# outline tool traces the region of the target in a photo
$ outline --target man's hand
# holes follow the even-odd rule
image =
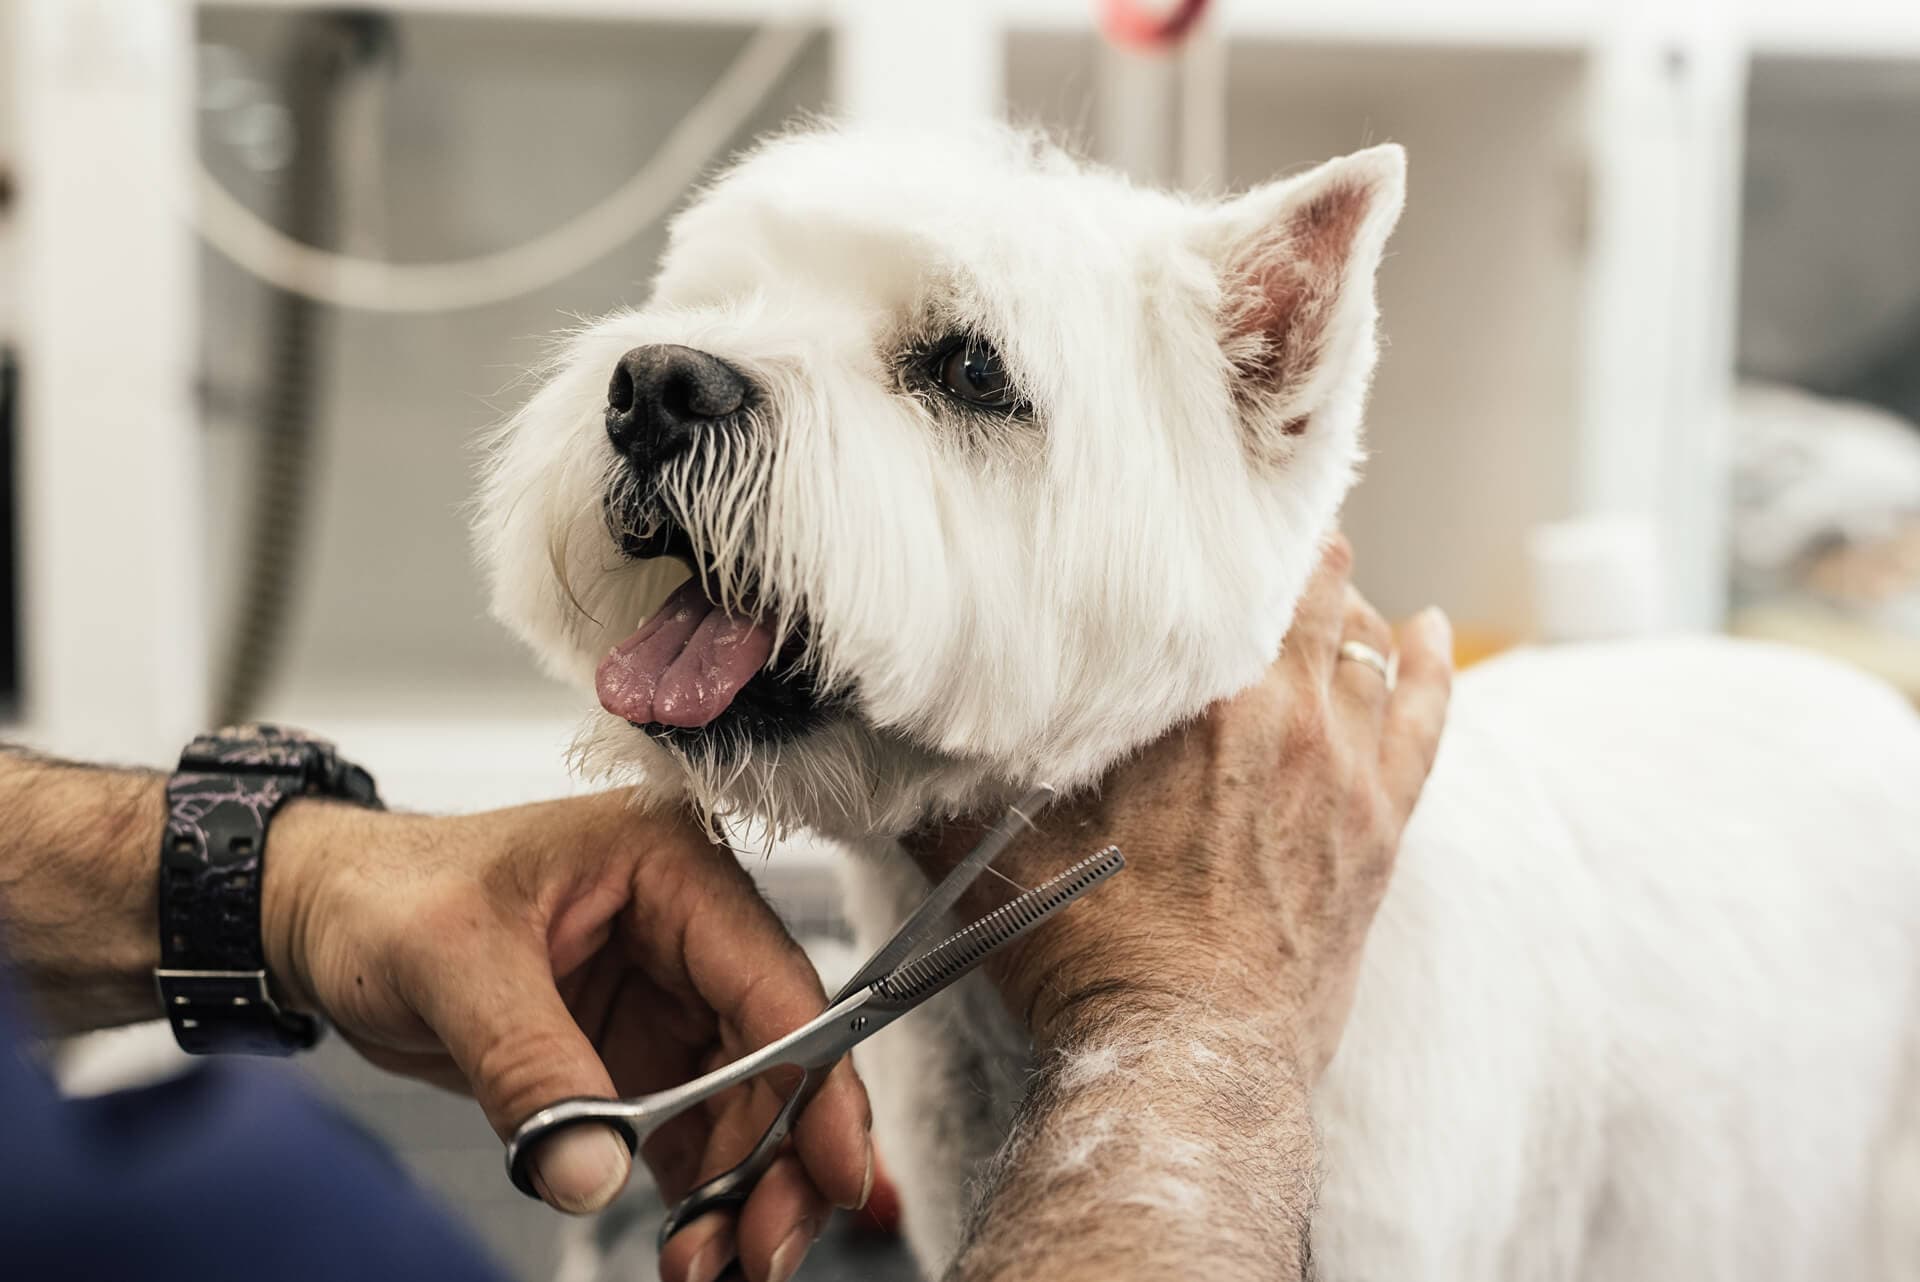
[[[473,1094],[503,1138],[529,1114],[563,1097],[628,1095],[674,1086],[774,1039],[816,1015],[826,1004],[817,975],[734,859],[679,817],[651,818],[632,810],[622,793],[607,794],[458,818],[424,818],[362,811],[330,803],[293,802],[274,820],[264,885],[263,924],[270,967],[297,1003],[320,1011],[373,1064]],[[791,1273],[836,1204],[862,1203],[872,1178],[868,1103],[848,1061],[841,1063],[797,1124],[793,1152],[778,1159],[737,1219],[711,1215],[677,1236],[663,1270],[688,1282],[711,1282],[736,1248],[754,1282]],[[781,1102],[762,1078],[661,1129],[641,1152],[669,1201],[744,1154]],[[570,1212],[594,1211],[612,1199],[628,1175],[626,1145],[605,1127],[583,1126],[559,1133],[536,1154],[533,1178],[548,1202]]]
[[[1110,841],[1124,848],[1128,869],[993,962],[1002,993],[1032,1031],[1042,1060],[1020,1122],[991,1177],[952,1276],[965,1281],[1043,1277],[1066,1281],[1177,1276],[1299,1277],[1305,1255],[1315,1171],[1308,1093],[1335,1053],[1352,1002],[1365,935],[1384,894],[1402,832],[1434,759],[1450,688],[1450,630],[1439,611],[1423,613],[1400,631],[1397,687],[1368,665],[1338,657],[1343,639],[1394,652],[1395,636],[1347,584],[1352,555],[1342,540],[1329,550],[1297,613],[1281,657],[1258,686],[1215,707],[1113,771],[1096,797],[1044,812],[1037,835],[1016,843],[999,867],[1029,885]],[[975,834],[958,829],[930,835],[916,850],[930,874],[945,869]]]
[[[1195,1001],[1269,1022],[1293,1042],[1302,1070],[1315,1079],[1333,1055],[1351,1003],[1363,939],[1388,882],[1398,843],[1436,753],[1451,686],[1451,636],[1444,614],[1426,610],[1395,633],[1349,585],[1352,553],[1342,538],[1329,548],[1298,609],[1281,656],[1260,684],[1213,708],[1116,768],[1095,796],[1043,813],[1036,836],[1019,841],[997,867],[1029,885],[1110,841],[1123,847],[1126,872],[1013,948],[996,971],[1003,993],[1045,1048],[1083,1003],[1187,1007]],[[945,832],[921,850],[923,864],[935,874],[971,844],[973,830]],[[1359,641],[1399,660],[1394,689],[1375,669],[1338,656],[1345,640]]]
[[[274,818],[265,852],[261,927],[269,967],[296,1006],[320,1011],[374,1064],[474,1095],[502,1137],[534,1111],[564,1097],[628,1095],[676,1085],[787,1033],[825,1008],[818,977],[736,862],[680,816],[646,816],[613,793],[465,817],[432,818],[373,812],[318,799],[291,802]],[[15,750],[0,750],[0,808],[11,820],[0,840],[0,910],[9,956],[53,1032],[66,1034],[158,1017],[155,861],[167,812],[164,775],[81,766]],[[791,1151],[776,1161],[738,1216],[711,1214],[677,1235],[661,1260],[672,1282],[712,1282],[736,1250],[752,1282],[787,1276],[837,1204],[864,1202],[872,1171],[867,1099],[849,1063],[839,1065],[798,1123]],[[660,1129],[641,1152],[669,1200],[745,1155],[779,1106],[775,1084],[761,1078]],[[604,1127],[577,1127],[555,1136],[534,1155],[533,1177],[548,1202],[576,1213],[604,1206],[624,1183],[630,1165],[624,1142]]]

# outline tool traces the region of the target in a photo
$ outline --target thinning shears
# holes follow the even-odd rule
[[[1108,846],[935,943],[945,917],[965,891],[1051,798],[1053,790],[1043,785],[1024,796],[934,888],[898,931],[846,982],[820,1016],[762,1048],[679,1087],[626,1099],[572,1098],[541,1109],[518,1126],[506,1148],[509,1179],[526,1195],[537,1198],[527,1167],[530,1152],[559,1129],[590,1122],[610,1125],[634,1151],[657,1128],[689,1109],[774,1067],[793,1066],[804,1070],[800,1081],[746,1159],[694,1189],[666,1217],[660,1233],[660,1245],[705,1213],[740,1207],[774,1160],[801,1110],[817,1091],[833,1065],[856,1045],[963,977],[999,948],[1033,928],[1125,865],[1119,848]]]

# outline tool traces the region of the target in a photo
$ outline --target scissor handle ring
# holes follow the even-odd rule
[[[637,1130],[629,1119],[606,1110],[605,1106],[618,1102],[599,1097],[571,1097],[549,1105],[517,1128],[507,1144],[505,1157],[508,1175],[514,1186],[525,1195],[536,1200],[544,1200],[532,1184],[530,1168],[531,1154],[543,1141],[562,1130],[589,1123],[601,1124],[612,1128],[626,1144],[630,1157],[637,1152],[639,1137]]]
[[[745,1204],[754,1189],[752,1181],[717,1192],[704,1192],[697,1190],[668,1211],[663,1220],[657,1236],[657,1246],[662,1250],[671,1238],[696,1220],[712,1212],[737,1210]]]

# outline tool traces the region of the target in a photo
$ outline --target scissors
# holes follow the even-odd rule
[[[855,1046],[958,980],[1001,947],[1024,934],[1125,866],[1119,847],[1108,846],[935,943],[947,911],[1053,796],[1053,789],[1041,784],[1013,805],[971,851],[932,889],[927,898],[836,994],[822,1015],[758,1050],[680,1086],[642,1096],[619,1099],[580,1097],[558,1101],[527,1118],[513,1133],[506,1150],[507,1173],[513,1184],[529,1197],[537,1197],[528,1168],[529,1154],[546,1138],[566,1127],[592,1122],[611,1126],[634,1152],[658,1127],[714,1096],[781,1065],[801,1067],[804,1075],[746,1159],[695,1188],[668,1214],[660,1232],[659,1245],[708,1212],[741,1206],[773,1161],[802,1109],[818,1090],[832,1066]]]

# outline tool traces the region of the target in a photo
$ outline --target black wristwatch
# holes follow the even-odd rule
[[[336,798],[378,808],[381,804],[371,775],[338,757],[330,743],[273,726],[251,724],[201,736],[188,745],[167,785],[168,819],[161,846],[159,892],[160,964],[155,973],[160,997],[179,1044],[191,1054],[240,1053],[284,1056],[316,1044],[323,1027],[315,1017],[285,1008],[277,1000],[266,968],[260,921],[262,869],[270,821],[284,801],[303,796]]]

